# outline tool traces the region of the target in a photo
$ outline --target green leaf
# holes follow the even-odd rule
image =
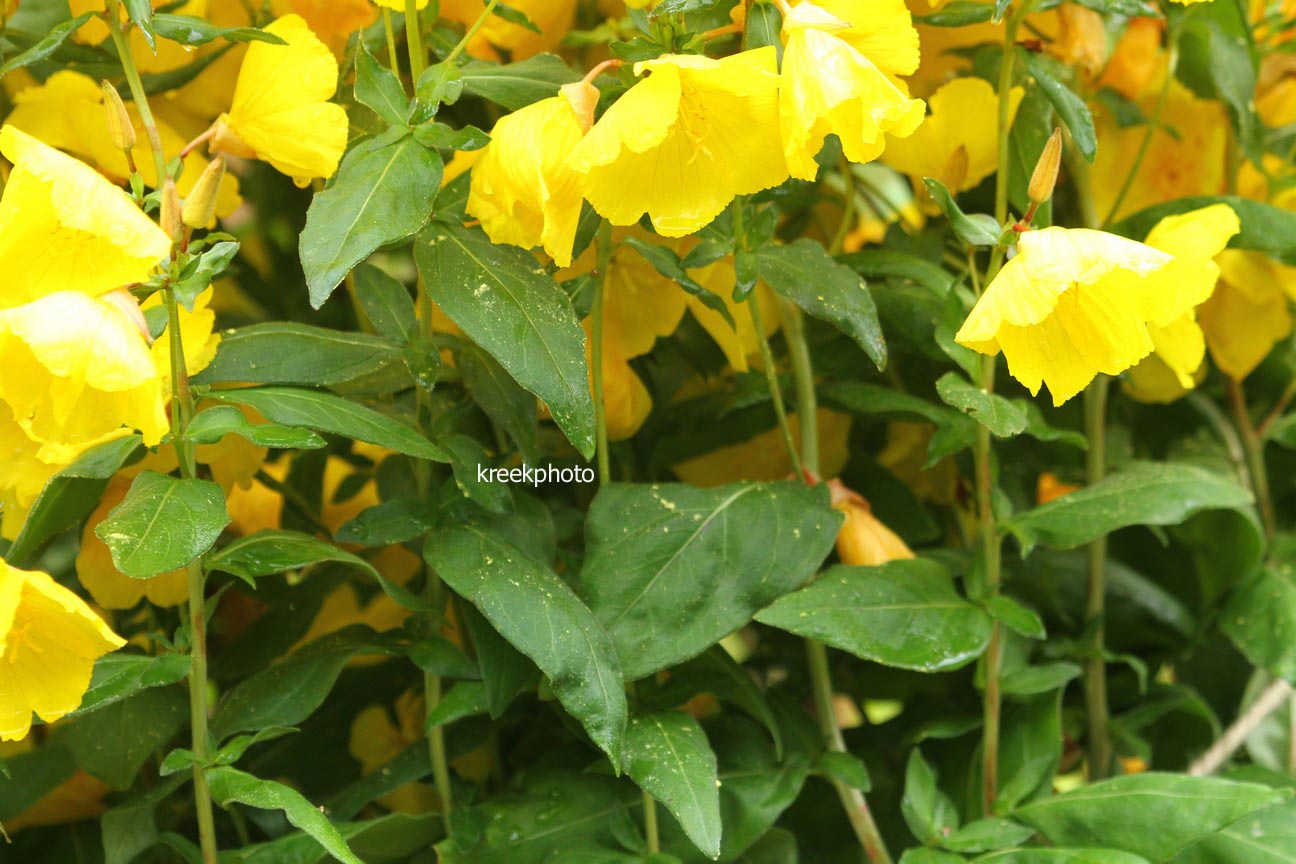
[[[554,54],[539,54],[522,61],[504,65],[473,61],[462,67],[460,73],[464,90],[473,95],[487,99],[510,111],[515,111],[534,102],[557,95],[561,86],[580,80],[581,76]]]
[[[292,322],[270,322],[233,329],[223,333],[217,354],[211,363],[195,380],[199,383],[293,384],[331,386],[354,380],[371,374],[400,359],[400,346],[381,338],[363,333],[333,330]]]
[[[898,279],[907,281],[928,290],[937,297],[943,297],[948,293],[952,278],[945,270],[916,254],[885,248],[867,248],[836,258],[843,264],[849,267],[866,279],[875,280]]]
[[[266,31],[252,27],[220,27],[200,17],[167,13],[155,13],[152,17],[152,29],[157,35],[190,48],[207,44],[219,38],[229,42],[248,42],[257,41],[275,45],[283,45],[287,44],[282,38]]]
[[[780,600],[756,616],[757,620],[807,638],[814,638],[859,657],[892,666],[928,672],[959,668],[979,656],[989,641],[991,620],[983,611],[959,597],[945,568],[929,559],[898,560],[876,567],[833,566],[811,585]]]
[[[334,826],[356,855],[368,864],[393,864],[417,859],[418,854],[426,851],[443,833],[443,823],[439,814],[410,815],[402,813],[390,813],[379,817],[357,822],[341,823],[335,822]],[[264,843],[254,844],[222,853],[222,863],[231,854],[230,864],[332,864],[335,860],[311,835],[295,832]],[[328,807],[329,812],[337,819],[337,813]]]
[[[1288,449],[1296,450],[1296,414],[1290,414],[1279,419],[1270,425],[1266,431],[1265,439]]]
[[[439,444],[449,455],[456,485],[464,495],[489,512],[500,514],[509,512],[512,499],[508,484],[479,479],[478,468],[488,469],[493,467],[490,456],[482,445],[469,435],[453,434],[441,438]]]
[[[485,706],[492,719],[500,718],[516,696],[525,689],[534,686],[539,677],[538,669],[531,660],[516,650],[471,604],[462,607],[463,619],[471,636],[484,689]]]
[[[139,434],[131,434],[96,446],[86,451],[69,465],[56,473],[47,482],[29,511],[16,538],[5,555],[7,561],[16,566],[25,566],[32,556],[52,537],[78,523],[95,509],[110,479],[143,448]]]
[[[229,434],[236,434],[256,446],[283,449],[318,449],[326,446],[326,442],[312,431],[273,424],[254,424],[238,409],[232,406],[214,406],[198,413],[185,429],[185,437],[198,446],[216,444]]]
[[[362,263],[354,271],[356,282],[356,295],[369,321],[381,336],[403,345],[413,341],[419,329],[415,309],[408,290],[401,282],[374,266]]]
[[[448,455],[416,430],[397,420],[339,396],[319,391],[282,387],[255,387],[210,392],[208,398],[247,405],[273,423],[306,428],[347,437],[384,447],[413,457],[448,463]]]
[[[830,506],[826,487],[811,487],[795,482],[736,484],[704,489],[681,485],[610,484],[601,488],[589,510],[586,525],[586,557],[577,588],[615,643],[627,680],[637,679],[695,656],[750,621],[753,614],[785,594],[803,586],[829,553],[842,519]]]
[[[1296,858],[1296,802],[1290,801],[1256,813],[1252,813],[1233,824],[1220,829],[1217,833],[1182,851],[1171,860],[1168,864],[1233,864],[1240,861],[1249,864],[1288,864]]]
[[[1025,666],[1004,670],[1001,683],[1002,691],[1006,696],[1032,696],[1053,691],[1080,677],[1082,670],[1077,664],[1063,662],[1055,662],[1034,666]]]
[[[1226,2],[1214,7],[1185,11],[1179,41],[1181,57],[1176,67],[1176,75],[1197,97],[1220,101],[1227,107],[1240,144],[1252,160],[1258,162],[1261,157],[1258,138],[1259,127],[1254,106],[1258,69],[1249,13],[1237,2]]]
[[[1285,793],[1254,784],[1238,783],[1211,777],[1197,777],[1152,772],[1118,777],[1020,807],[1012,817],[1035,828],[1055,846],[1082,846],[1099,838],[1106,846],[1140,855],[1154,862],[1166,861],[1182,849],[1257,810],[1283,801]]]
[[[502,427],[514,441],[528,463],[536,463],[540,457],[537,447],[538,418],[536,397],[518,384],[492,356],[474,346],[466,346],[457,352],[458,368],[469,391],[483,412]]]
[[[968,215],[960,208],[947,188],[939,180],[932,178],[924,178],[923,183],[932,199],[947,217],[956,236],[966,244],[973,246],[996,246],[1002,231],[998,223],[991,217],[985,214]]]
[[[429,730],[470,716],[487,713],[485,685],[479,681],[459,681],[445,694],[435,708],[428,712],[425,720],[424,729]]]
[[[60,48],[67,39],[94,16],[94,12],[87,12],[54,26],[39,40],[26,50],[9,59],[0,66],[0,78],[16,69],[41,61]]]
[[[1236,590],[1221,618],[1221,628],[1249,661],[1273,674],[1291,681],[1296,681],[1296,581],[1291,564],[1279,564],[1264,568]]]
[[[794,303],[808,314],[829,322],[848,335],[860,346],[879,369],[885,368],[887,360],[887,349],[873,298],[866,284],[854,270],[833,260],[819,243],[808,239],[802,239],[787,245],[767,245],[756,251],[759,274],[776,293]]]
[[[411,497],[403,497],[390,500],[366,509],[340,527],[334,534],[334,539],[340,543],[351,543],[370,548],[380,547],[412,541],[427,534],[435,524],[437,519],[436,509],[427,503]]]
[[[220,767],[207,771],[207,777],[213,799],[223,807],[236,803],[260,809],[281,810],[289,822],[309,835],[335,858],[345,864],[365,864],[351,850],[336,827],[300,793],[289,787],[273,781],[264,780],[230,767]]]
[[[549,676],[554,693],[566,709],[582,723],[592,740],[612,758],[613,764],[620,764],[627,712],[620,667],[614,647],[592,613],[556,574],[495,536],[470,525],[449,525],[430,536],[423,554],[427,562],[453,590],[473,604],[502,636],[537,664]]]
[[[1032,639],[1045,639],[1047,634],[1039,615],[1006,594],[997,593],[984,600],[984,606],[991,617],[1018,633]]]
[[[989,22],[995,15],[995,5],[990,3],[974,2],[974,0],[955,0],[937,11],[926,15],[914,16],[914,20],[927,26],[942,27],[958,27]]]
[[[1114,225],[1110,230],[1121,235],[1142,240],[1159,221],[1167,216],[1180,214],[1223,202],[1236,212],[1241,222],[1241,231],[1229,241],[1229,247],[1264,253],[1287,265],[1296,265],[1296,213],[1261,202],[1235,196],[1191,196],[1144,209]]]
[[[699,693],[710,693],[720,700],[736,705],[765,726],[774,743],[776,755],[781,759],[783,752],[782,733],[765,695],[749,673],[741,666],[720,646],[716,646],[688,661],[672,668],[670,676],[659,688],[657,697],[663,704],[682,705]]]
[[[983,818],[967,824],[938,841],[942,847],[951,851],[963,853],[976,853],[1002,849],[1024,843],[1034,835],[1033,830],[1007,819],[995,818]]]
[[[362,142],[347,153],[331,186],[313,197],[300,238],[300,254],[313,308],[319,309],[350,270],[378,249],[415,235],[429,220],[440,185],[443,167],[440,155],[422,146],[411,135],[392,142],[382,136]]]
[[[177,683],[187,677],[192,657],[186,654],[168,652],[153,656],[112,653],[99,658],[95,663],[89,688],[84,694],[77,710],[66,717],[70,719],[87,714],[133,696],[145,689]]]
[[[959,827],[958,812],[948,795],[937,787],[936,774],[916,747],[911,752],[907,764],[901,810],[905,822],[917,838],[927,844],[935,843]]]
[[[381,66],[369,51],[361,39],[355,55],[356,74],[354,92],[356,101],[371,109],[383,120],[393,126],[404,126],[409,112],[409,101],[399,77],[391,70]]]
[[[1136,462],[1093,485],[1013,517],[1006,526],[1020,541],[1025,554],[1040,544],[1063,549],[1073,548],[1121,528],[1136,525],[1175,525],[1204,510],[1244,508],[1251,503],[1251,495],[1232,480],[1191,464]]]
[[[414,250],[417,265],[433,300],[478,345],[493,356],[516,381],[544,401],[558,425],[582,454],[591,458],[594,447],[594,412],[585,357],[585,334],[564,291],[538,265],[531,253],[515,247],[492,244],[481,231],[437,223],[419,237]]]
[[[83,716],[68,725],[63,734],[63,738],[79,767],[101,780],[113,789],[122,790],[131,786],[144,763],[180,730],[188,718],[188,701],[182,688],[145,688],[131,696]]]
[[[449,149],[459,151],[474,151],[483,149],[491,140],[488,134],[474,126],[467,126],[460,128],[454,128],[438,122],[426,122],[414,128],[415,139],[424,146],[433,149]]]
[[[150,50],[156,52],[156,42],[153,27],[153,10],[151,0],[122,0],[122,4],[127,12],[130,21],[138,27]]]
[[[774,3],[758,3],[749,8],[745,22],[744,35],[744,47],[749,50],[773,45],[781,54],[782,48],[781,32],[783,23],[782,14]]]
[[[1077,148],[1088,161],[1092,162],[1097,150],[1097,139],[1092,115],[1085,101],[1055,76],[1049,60],[1037,53],[1018,48],[1018,57],[1022,59],[1028,73],[1033,77],[1066,125]]]
[[[660,275],[676,283],[686,292],[702,301],[706,307],[720,315],[732,329],[735,325],[730,310],[721,297],[700,284],[693,278],[677,253],[673,249],[629,235],[623,242],[639,253]]]
[[[945,403],[968,414],[998,437],[1009,437],[1019,434],[1027,428],[1027,418],[1025,412],[1019,407],[1003,397],[974,386],[955,372],[947,372],[936,383],[937,393]]]
[[[624,772],[672,813],[695,845],[710,858],[718,858],[721,848],[721,828],[716,757],[702,729],[690,715],[678,710],[633,717],[627,727],[621,765]]]
[[[123,501],[95,529],[95,534],[109,547],[115,568],[131,578],[146,579],[184,567],[210,549],[230,521],[221,487],[212,481],[175,478],[152,471],[143,471],[132,483]]]
[[[830,750],[826,750],[818,756],[814,767],[828,777],[856,789],[866,792],[871,788],[871,779],[866,764],[859,758],[849,753]]]
[[[1029,848],[1004,850],[981,856],[976,859],[976,864],[1151,864],[1144,858],[1130,853],[1117,850],[1094,848],[1044,849]]]

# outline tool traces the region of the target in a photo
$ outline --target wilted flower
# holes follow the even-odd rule
[[[847,487],[839,480],[829,481],[833,506],[846,516],[836,541],[837,552],[842,563],[854,566],[874,566],[896,560],[911,559],[916,556],[903,540],[873,515],[871,507],[865,498]]]

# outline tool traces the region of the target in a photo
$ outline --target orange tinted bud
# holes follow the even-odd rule
[[[192,188],[185,200],[182,212],[182,222],[190,228],[197,229],[205,228],[212,223],[219,191],[226,169],[226,161],[224,155],[219,155],[209,163]]]
[[[597,88],[587,81],[581,81],[568,84],[561,87],[561,94],[568,101],[575,113],[584,132],[588,132],[594,123],[594,117],[600,94]]]
[[[109,81],[105,80],[102,82],[103,102],[110,139],[114,147],[125,152],[132,150],[136,146],[137,136],[133,123],[117,90]]]
[[[1056,127],[1047,142],[1034,169],[1028,188],[1028,199],[1035,204],[1042,204],[1052,196],[1059,174],[1062,152],[1061,130]]]
[[[1046,472],[1040,475],[1037,482],[1037,503],[1042,505],[1082,488],[1081,484],[1073,484],[1062,481],[1054,473]]]
[[[844,486],[838,479],[829,482],[833,506],[845,514],[845,520],[835,543],[841,563],[854,566],[874,566],[896,560],[913,559],[915,555],[905,542],[872,514],[871,508],[866,499]]]
[[[165,234],[175,242],[179,242],[183,235],[184,227],[182,219],[182,209],[179,195],[174,181],[168,179],[164,185],[161,199],[160,226]]]

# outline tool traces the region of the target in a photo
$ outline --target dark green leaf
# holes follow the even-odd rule
[[[1130,853],[1111,849],[1089,848],[1044,849],[1029,848],[1004,850],[985,855],[976,859],[976,864],[1151,864],[1144,858]]]
[[[280,37],[261,29],[250,27],[220,27],[200,17],[159,12],[153,15],[152,22],[153,30],[157,35],[190,48],[209,43],[217,39],[223,39],[229,42],[245,42],[258,41],[276,45],[288,44]]]
[[[153,656],[116,653],[105,655],[96,661],[89,687],[83,696],[77,711],[67,716],[71,719],[128,698],[148,688],[164,686],[181,681],[188,675],[191,659],[189,655],[169,652]]]
[[[620,668],[614,647],[589,610],[556,574],[498,538],[470,525],[450,525],[432,534],[424,551],[427,562],[455,592],[476,606],[497,631],[546,673],[561,704],[584,725],[592,740],[619,765],[626,723],[627,709]]]
[[[536,397],[518,384],[492,356],[474,346],[468,346],[457,353],[459,370],[471,394],[483,412],[502,427],[514,441],[528,463],[533,464],[539,460],[537,445],[538,417]]]
[[[828,554],[842,519],[829,505],[826,488],[790,482],[727,485],[705,490],[682,485],[607,485],[600,490],[589,510],[586,526],[587,556],[579,578],[579,591],[613,639],[627,679],[637,679],[696,655],[748,622],[756,612],[806,582]]]
[[[559,426],[582,454],[590,458],[594,447],[594,413],[585,358],[585,334],[564,291],[539,266],[531,254],[517,247],[493,245],[481,231],[438,223],[420,236],[415,248],[415,258],[432,300],[475,342],[499,361],[516,381],[544,401]]]
[[[1083,99],[1056,77],[1047,60],[1034,52],[1018,49],[1018,56],[1022,59],[1029,74],[1034,78],[1069,130],[1077,148],[1086,159],[1092,162],[1097,151],[1097,140],[1092,115]]]
[[[721,847],[721,829],[716,758],[701,727],[689,714],[673,711],[633,717],[627,727],[621,769],[672,813],[695,845],[710,858],[718,858]]]
[[[176,478],[146,470],[133,481],[123,501],[95,529],[95,534],[109,547],[115,568],[133,578],[146,579],[184,567],[210,549],[230,521],[221,487],[212,481]]]
[[[156,41],[153,28],[153,9],[151,0],[121,0],[130,20],[138,27],[150,50],[156,52]],[[112,9],[109,14],[116,14],[116,10]]]
[[[403,423],[342,397],[319,391],[282,387],[255,387],[210,392],[210,398],[247,405],[274,423],[306,428],[347,437],[384,447],[418,458],[442,462],[450,461],[447,454],[417,431]]]
[[[580,75],[567,66],[565,62],[553,54],[539,54],[519,62],[503,65],[474,61],[461,68],[462,88],[469,93],[489,100],[510,111],[515,111],[534,102],[557,95],[561,86],[580,80]]]
[[[974,246],[994,246],[998,244],[1001,232],[1001,228],[993,218],[985,214],[968,215],[960,208],[947,188],[938,179],[924,177],[923,182],[930,196],[948,219],[955,234],[963,243]]]
[[[960,825],[956,809],[950,798],[937,785],[935,773],[916,747],[910,754],[907,764],[901,810],[904,820],[916,837],[927,844],[938,842]]]
[[[1171,859],[1170,864],[1234,864],[1239,861],[1248,864],[1289,864],[1296,856],[1296,802],[1289,801],[1261,811],[1249,814],[1237,822],[1221,829],[1217,833],[1186,849]]]
[[[1245,583],[1234,593],[1222,618],[1222,629],[1251,663],[1290,681],[1296,681],[1296,584],[1290,564],[1267,566]]]
[[[946,404],[964,411],[998,437],[1011,437],[1024,431],[1027,425],[1027,417],[1023,410],[1005,398],[976,387],[954,372],[948,372],[936,382],[937,393]]]
[[[413,340],[418,330],[418,323],[413,303],[405,286],[393,277],[378,268],[368,264],[360,264],[354,271],[356,282],[356,295],[366,315],[377,333],[390,340],[407,345]]]
[[[989,22],[995,14],[995,5],[990,3],[974,2],[974,0],[956,0],[929,14],[915,16],[914,20],[927,26],[944,27],[958,27]]]
[[[325,815],[294,789],[274,781],[264,780],[230,767],[219,767],[208,771],[207,776],[213,798],[223,807],[238,803],[255,808],[282,811],[289,822],[313,838],[336,859],[344,864],[366,864],[351,851],[346,841]]]
[[[391,70],[380,65],[361,40],[355,55],[356,74],[354,94],[357,101],[374,111],[381,119],[394,126],[404,126],[409,110],[409,101],[399,77]]]
[[[1035,833],[1031,829],[1006,819],[996,818],[983,818],[965,825],[939,841],[942,848],[961,853],[976,853],[1002,849],[1026,842]]]
[[[358,144],[344,157],[333,184],[313,198],[300,239],[300,253],[313,307],[319,309],[351,269],[380,248],[413,236],[429,221],[442,176],[442,157],[408,136],[389,143],[381,137]]]
[[[875,304],[868,287],[855,271],[833,260],[819,243],[805,238],[787,245],[766,245],[756,252],[760,275],[776,293],[794,303],[810,315],[828,321],[852,338],[866,353],[880,370],[887,364],[887,350]]]
[[[984,604],[986,609],[992,617],[1016,632],[1031,639],[1043,639],[1047,636],[1043,623],[1036,613],[1006,594],[996,593],[985,600]]]
[[[826,750],[818,756],[814,767],[830,778],[853,788],[866,792],[871,788],[871,779],[866,764],[860,759],[849,753],[831,750]]]
[[[429,730],[470,716],[487,713],[486,696],[484,684],[479,681],[459,681],[447,692],[433,709],[426,714],[425,729]]]
[[[284,449],[318,449],[326,446],[326,442],[313,431],[272,424],[253,424],[237,407],[221,405],[206,409],[197,414],[185,429],[185,437],[198,446],[216,444],[229,434],[235,434],[257,446]]]
[[[1003,694],[1010,696],[1031,696],[1054,691],[1080,676],[1082,671],[1077,664],[1063,662],[1056,662],[1035,666],[1022,666],[1004,671],[1001,683]]]
[[[1056,548],[1073,548],[1110,532],[1133,525],[1174,525],[1203,510],[1244,508],[1251,503],[1251,496],[1234,481],[1193,465],[1182,463],[1134,463],[1095,485],[1069,494],[1012,518],[1006,526],[1019,540],[1027,553],[1040,543]]]
[[[0,78],[14,70],[43,60],[62,46],[69,36],[78,30],[94,16],[94,12],[87,12],[57,25],[50,29],[46,35],[26,50],[9,59],[0,66]]]
[[[748,8],[744,31],[744,48],[749,50],[774,45],[781,53],[782,47],[781,33],[783,21],[782,15],[775,3],[758,3]]]
[[[64,739],[79,767],[106,783],[111,788],[120,790],[130,787],[144,763],[180,730],[188,716],[188,701],[182,688],[145,688],[127,698],[80,717],[65,729]]]
[[[391,545],[415,540],[430,531],[438,518],[434,507],[415,498],[396,498],[366,509],[340,527],[333,535],[338,543],[352,543],[371,548]]]
[[[399,346],[381,338],[361,333],[333,330],[292,322],[271,322],[233,329],[224,333],[216,357],[196,380],[200,383],[249,383],[266,384],[337,385],[369,375],[400,358]]]
[[[809,638],[814,638],[859,657],[892,666],[929,672],[957,668],[980,656],[988,641],[992,624],[986,613],[957,596],[947,570],[931,560],[898,560],[876,567],[833,566],[808,587],[779,601],[756,616],[760,622]]]

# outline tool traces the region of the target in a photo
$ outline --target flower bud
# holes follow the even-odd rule
[[[182,210],[178,191],[173,180],[168,179],[163,187],[161,198],[160,225],[163,231],[174,243],[178,243],[182,239],[184,231],[184,224],[182,220]]]
[[[138,141],[134,125],[116,88],[108,80],[102,80],[103,99],[110,139],[114,147],[125,152],[132,150]]]
[[[595,112],[600,97],[600,93],[597,88],[587,81],[581,81],[561,86],[561,94],[570,104],[577,117],[583,131],[587,133],[593,125]]]
[[[1046,143],[1033,172],[1028,188],[1028,199],[1038,206],[1051,198],[1058,176],[1062,152],[1061,130],[1056,127]]]
[[[147,321],[136,298],[126,288],[119,288],[101,295],[99,299],[111,305],[124,313],[139,330],[146,342],[151,344],[153,340],[149,330]]]
[[[217,199],[226,168],[226,161],[224,155],[219,155],[210,162],[193,186],[185,200],[182,212],[182,222],[191,229],[207,228],[214,218]]]
[[[855,566],[874,566],[896,560],[909,559],[917,557],[901,538],[874,516],[866,499],[846,487],[838,479],[829,482],[833,506],[844,513],[846,518],[837,538],[836,547],[842,563]]]

